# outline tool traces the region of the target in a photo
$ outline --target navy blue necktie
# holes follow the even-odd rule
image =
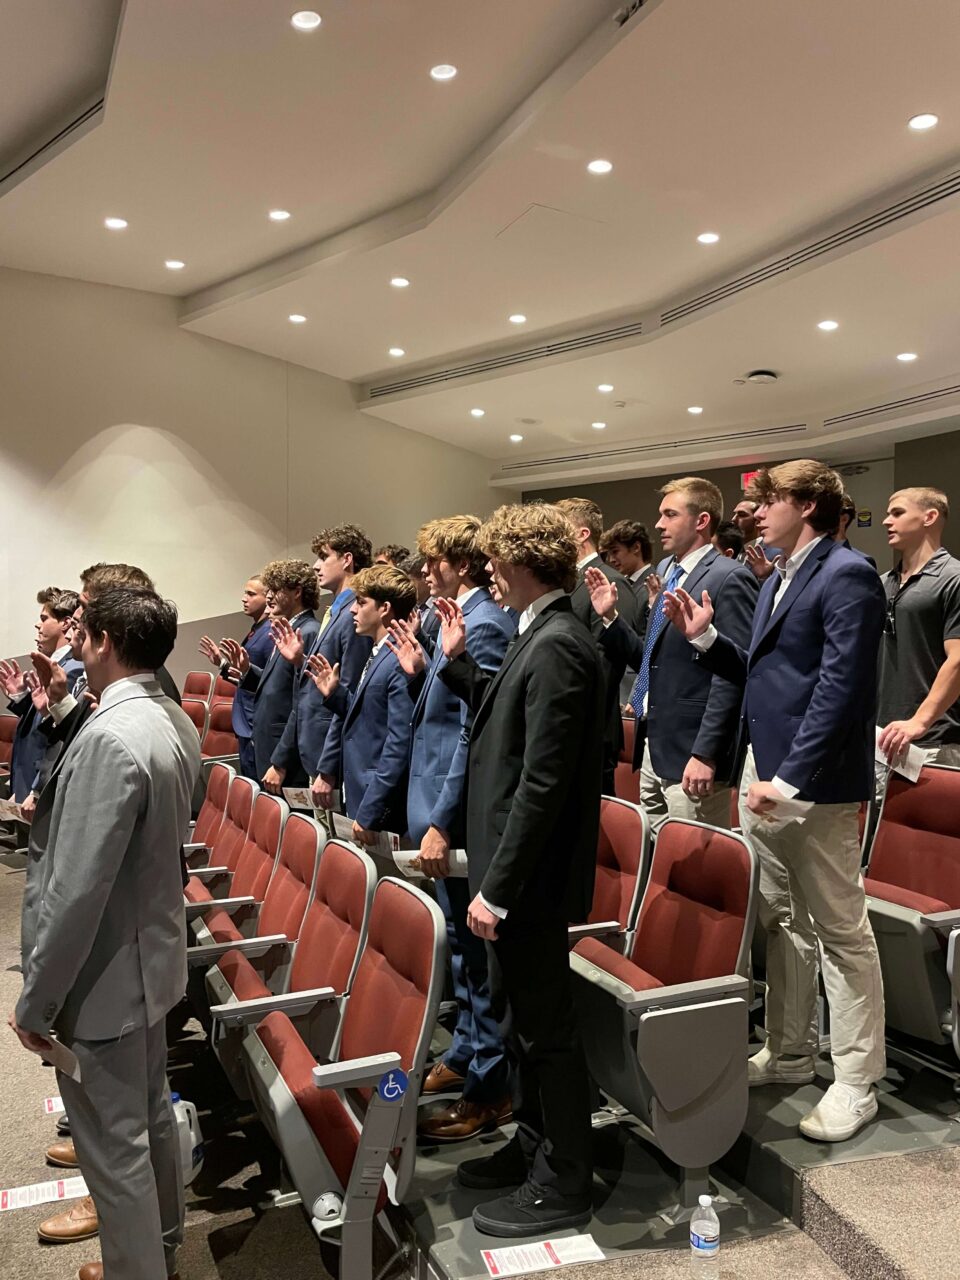
[[[642,718],[644,705],[650,687],[650,661],[653,648],[667,622],[664,607],[664,592],[675,590],[683,571],[679,563],[676,563],[667,579],[664,590],[660,593],[650,614],[641,665],[630,698],[630,704],[637,718]]]

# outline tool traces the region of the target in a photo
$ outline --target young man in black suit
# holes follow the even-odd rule
[[[576,584],[571,595],[571,604],[574,615],[590,630],[599,644],[603,629],[602,621],[593,610],[584,575],[590,567],[600,572],[619,589],[620,615],[624,624],[637,636],[641,631],[640,608],[638,599],[629,580],[615,568],[601,560],[598,550],[603,531],[602,511],[591,499],[575,498],[561,500],[556,505],[567,517],[573,525],[577,542]],[[627,658],[618,650],[601,647],[600,653],[605,682],[604,758],[602,784],[603,794],[615,795],[614,783],[616,768],[623,743],[620,685],[627,667]]]
[[[448,662],[438,675],[474,711],[464,789],[464,802],[471,899],[467,917],[469,928],[488,943],[491,996],[513,1064],[513,1114],[519,1125],[513,1139],[491,1156],[462,1163],[457,1173],[464,1186],[506,1193],[473,1209],[476,1228],[497,1236],[526,1236],[587,1222],[591,1211],[591,1092],[570,998],[567,923],[585,920],[592,901],[599,813],[605,697],[604,677],[595,640],[573,613],[569,593],[576,583],[577,542],[567,517],[553,505],[502,506],[482,528],[480,538],[503,603],[520,611],[518,633],[496,674],[481,669],[466,651],[464,616],[455,601],[437,600],[443,624],[441,640]]]

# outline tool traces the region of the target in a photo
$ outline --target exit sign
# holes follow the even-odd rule
[[[740,477],[741,488],[742,492],[746,490],[750,483],[759,473],[759,469],[754,469],[754,470],[743,472]]]

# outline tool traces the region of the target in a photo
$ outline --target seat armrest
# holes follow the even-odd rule
[[[186,916],[188,923],[215,909],[225,910],[230,916],[243,908],[258,907],[262,904],[251,896],[240,896],[231,898],[215,899],[208,901],[194,903],[190,902],[185,903]]]
[[[600,938],[618,934],[623,932],[619,921],[614,920],[594,923],[587,923],[568,926],[568,938],[571,946],[585,938]]]
[[[264,954],[273,947],[285,945],[289,942],[285,935],[268,935],[263,937],[247,938],[203,945],[195,945],[187,947],[187,962],[190,967],[201,965],[210,966],[231,950],[236,950],[245,955],[257,957]]]
[[[200,852],[210,852],[210,847],[204,843],[185,843],[181,846],[185,857],[189,857]]]
[[[290,1015],[304,1014],[320,1003],[336,999],[338,994],[332,986],[314,989],[275,995],[213,1006],[208,1010],[213,1018],[227,1026],[241,1026],[260,1021],[271,1012],[280,1011]]]
[[[349,1060],[319,1065],[313,1068],[313,1077],[315,1085],[319,1088],[371,1086],[377,1085],[384,1074],[401,1066],[401,1056],[395,1052],[389,1052]]]
[[[232,874],[230,870],[227,866],[207,866],[197,868],[191,871],[191,874],[195,876],[198,880],[205,883],[210,880],[218,877]]]
[[[922,923],[936,930],[949,933],[954,929],[960,927],[960,910],[954,909],[947,911],[930,913],[926,913],[921,916]]]
[[[741,995],[747,998],[750,988],[749,979],[737,975],[731,975],[666,986],[649,990],[620,994],[616,996],[618,1004],[625,1008],[638,1013],[674,1005],[711,1002]]]

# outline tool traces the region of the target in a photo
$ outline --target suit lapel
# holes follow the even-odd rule
[[[570,608],[568,596],[565,602],[558,600],[550,604],[538,615],[524,632],[513,637],[507,647],[502,664],[488,687],[482,703],[477,712],[478,720],[490,702],[503,678],[531,638],[558,611],[556,606]]]
[[[766,612],[758,626],[751,648],[753,653],[773,627],[779,625],[821,567],[824,560],[835,544],[828,537],[824,537],[821,543],[809,553],[790,582],[775,612],[773,610],[773,603],[781,581],[778,572],[770,576],[774,586],[766,605]]]
[[[384,643],[371,662],[357,690],[345,717],[344,724],[349,723],[356,715],[362,700],[377,670],[391,652]]]

